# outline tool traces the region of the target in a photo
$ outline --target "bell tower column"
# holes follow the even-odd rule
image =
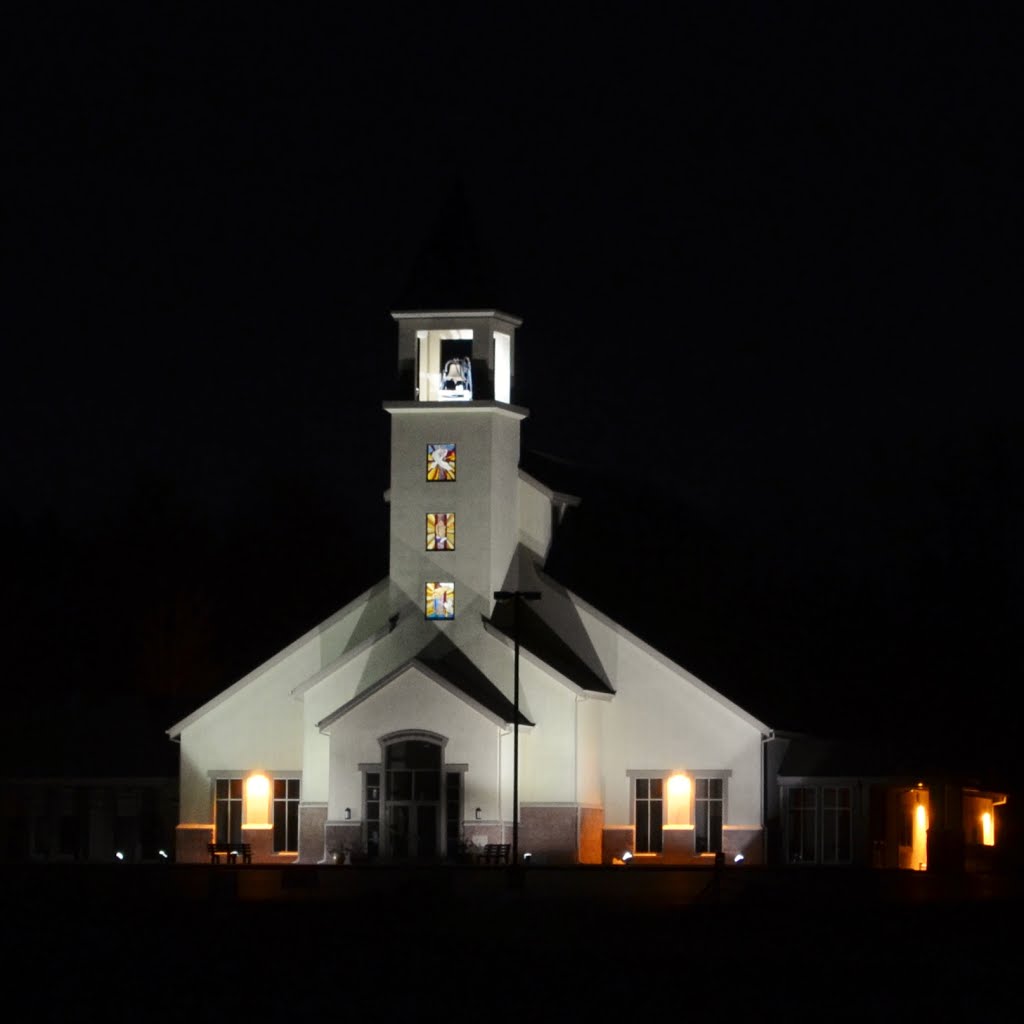
[[[480,623],[479,615],[492,612],[494,590],[506,587],[518,540],[518,474],[521,422],[528,412],[511,404],[514,334],[520,320],[495,311],[443,312],[393,313],[399,325],[399,376],[411,392],[408,399],[383,404],[391,416],[390,575],[394,584],[423,613],[425,620],[456,636]],[[506,400],[493,397],[497,390]]]

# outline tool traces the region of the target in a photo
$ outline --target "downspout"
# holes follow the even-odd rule
[[[767,734],[762,734],[762,757],[761,768],[762,774],[761,789],[762,839],[762,853],[763,863],[767,865],[769,860],[769,842],[767,808],[768,762],[768,745],[775,737],[774,730],[770,730]]]
[[[502,759],[501,755],[502,739],[509,732],[498,726],[498,733],[496,759],[497,763],[497,812],[500,828],[500,837],[499,841],[504,844],[506,840],[504,817],[502,811]]]
[[[578,719],[580,702],[584,698],[578,694],[574,698],[574,734],[573,757],[573,801],[575,808],[575,852],[574,857],[576,865],[580,863],[580,854],[581,810],[579,802],[579,726]]]

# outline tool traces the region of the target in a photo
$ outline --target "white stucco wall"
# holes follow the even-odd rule
[[[445,738],[444,762],[469,764],[464,779],[464,808],[481,806],[484,819],[497,818],[498,725],[413,666],[329,726],[331,790],[328,807],[329,820],[341,820],[346,807],[352,808],[353,821],[362,817],[362,775],[357,768],[360,763],[379,763],[382,756],[379,738],[403,730],[432,732]]]
[[[504,408],[465,404],[389,403],[392,431],[390,570],[393,581],[410,602],[423,609],[426,581],[455,581],[455,621],[434,624],[455,639],[472,632],[479,614],[489,611],[493,591],[503,586],[518,540],[518,486],[519,422],[524,414]],[[425,551],[425,515],[430,512],[454,512],[457,521],[454,551]],[[426,480],[426,444],[448,442],[456,444],[456,479],[448,483]]]
[[[203,823],[211,821],[211,773],[223,771],[246,772],[304,771],[304,720],[302,702],[292,692],[348,651],[357,647],[387,622],[390,597],[386,579],[250,673],[169,731],[181,743],[180,822]],[[304,788],[303,799],[325,799],[308,794]]]
[[[596,749],[602,789],[596,801],[604,805],[606,824],[628,824],[630,819],[630,771],[698,773],[702,771],[729,773],[726,785],[725,824],[758,827],[761,823],[761,729],[758,723],[719,695],[572,594],[556,589],[544,580],[543,616],[568,639],[583,631],[573,646],[585,660],[609,679],[616,693],[610,703],[592,701],[586,713],[588,746],[583,758],[591,763]],[[581,786],[593,794],[592,783],[581,775]]]
[[[552,540],[552,508],[550,499],[530,479],[519,478],[519,539],[530,551],[540,559],[544,559],[547,555]]]

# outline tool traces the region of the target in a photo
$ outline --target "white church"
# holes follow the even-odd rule
[[[167,731],[180,746],[180,814],[175,855],[183,863],[242,856],[263,864],[474,860],[480,852],[509,845],[536,864],[591,864],[619,862],[685,864],[714,859],[926,868],[929,858],[970,862],[995,844],[996,813],[1006,794],[882,773],[804,739],[779,734],[572,592],[544,568],[564,513],[579,501],[520,470],[520,428],[529,411],[513,404],[517,318],[495,310],[394,312],[404,398],[383,403],[391,419],[389,576]]]
[[[410,393],[383,406],[391,416],[390,569],[386,578],[167,731],[180,745],[181,781],[177,860],[209,861],[209,843],[248,843],[254,863],[446,859],[511,841],[517,815],[518,849],[538,863],[601,863],[632,853],[671,863],[741,853],[752,863],[763,858],[762,745],[769,728],[544,574],[545,560],[563,513],[579,499],[555,491],[520,470],[520,427],[528,411],[513,404],[517,318],[495,310],[396,312],[400,371]],[[495,600],[501,592],[529,591],[533,600]],[[515,688],[517,632],[519,704],[516,730]]]

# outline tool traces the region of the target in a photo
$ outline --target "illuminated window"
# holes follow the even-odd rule
[[[456,445],[452,443],[427,443],[427,480],[431,482],[445,482],[456,481]]]
[[[822,827],[822,836],[821,859],[823,863],[840,863],[849,862],[851,858],[851,791],[849,787],[826,786],[821,789]]]
[[[786,831],[787,849],[787,860],[791,863],[814,863],[817,859],[816,839],[817,825],[817,790],[812,787],[789,787],[785,790],[787,803],[787,827]]]
[[[695,783],[695,849],[697,853],[716,852],[722,850],[722,830],[724,811],[724,779],[719,778],[696,778]]]
[[[241,842],[243,780],[239,778],[222,778],[215,781],[215,842]]]
[[[662,849],[662,831],[664,802],[663,798],[664,780],[659,777],[636,777],[634,781],[634,801],[635,853],[660,853]]]
[[[300,799],[300,779],[274,779],[273,821],[274,852],[293,852],[298,850],[298,811]]]
[[[425,590],[425,618],[435,620],[454,619],[454,582],[427,582]]]
[[[426,518],[426,550],[433,551],[449,551],[455,549],[455,513],[427,513]]]

